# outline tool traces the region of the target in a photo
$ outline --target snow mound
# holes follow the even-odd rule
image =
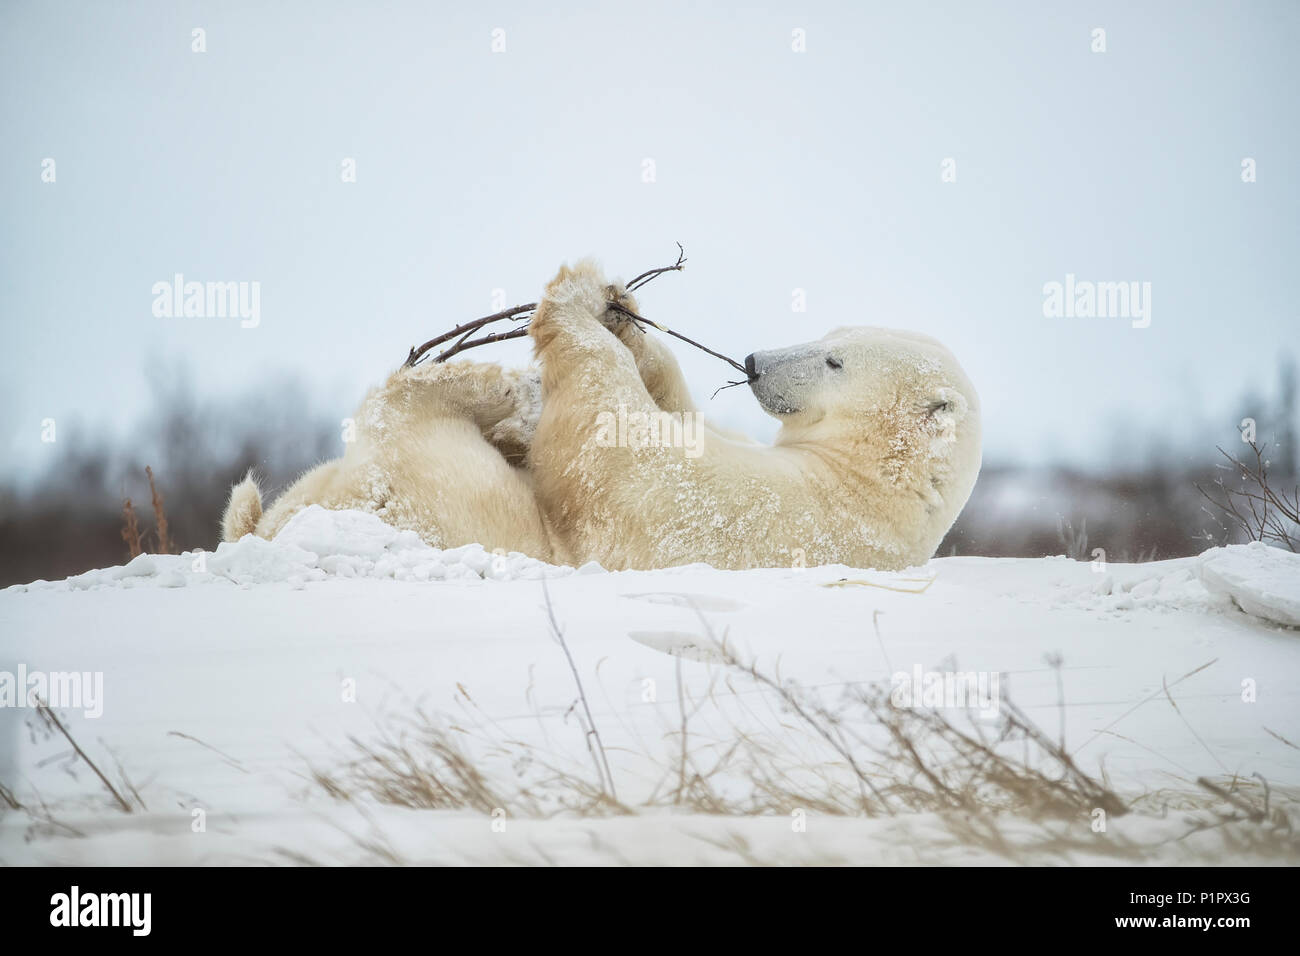
[[[207,572],[225,577],[237,583],[260,583],[270,581],[303,581],[309,578],[323,579],[325,575],[318,567],[318,556],[291,543],[265,540],[249,534],[237,542],[221,544],[215,554],[198,563],[201,567],[205,562]]]
[[[1300,554],[1291,553],[1256,541],[1249,544],[1215,548],[1202,553],[1197,561],[1197,575],[1208,591],[1228,596],[1247,613],[1290,627],[1300,627]]]
[[[426,545],[414,532],[395,529],[371,514],[353,510],[333,511],[312,505],[295,515],[272,541],[250,534],[235,542],[222,542],[214,553],[190,552],[180,555],[140,555],[124,566],[87,572],[60,582],[39,581],[14,587],[18,590],[86,590],[129,587],[181,587],[230,582],[243,586],[286,582],[297,587],[331,578],[374,578],[416,582],[460,580],[472,583],[483,580],[532,580],[604,572],[594,561],[578,569],[552,565],[519,553],[491,553],[478,543],[445,550]]]
[[[425,545],[414,531],[399,531],[372,514],[352,510],[331,511],[314,504],[301,511],[290,520],[275,538],[275,543],[292,545],[314,554],[356,557],[377,560],[387,552],[414,549],[434,550]]]
[[[1110,565],[1108,569],[1096,572],[1094,584],[1071,589],[1067,603],[1109,612],[1122,613],[1138,609],[1166,612],[1179,612],[1193,609],[1207,612],[1228,610],[1233,606],[1227,597],[1209,591],[1197,577],[1193,558],[1154,563],[1130,565]]]

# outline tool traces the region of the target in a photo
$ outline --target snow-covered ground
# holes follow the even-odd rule
[[[1007,861],[1296,862],[1295,852],[1226,851],[1216,829],[1179,840],[1206,805],[1197,777],[1242,787],[1239,803],[1288,813],[1300,780],[1300,557],[1258,545],[1218,549],[1196,558],[1104,567],[1066,560],[946,558],[898,575],[836,567],[723,572],[702,565],[650,573],[557,568],[471,546],[440,553],[366,515],[313,508],[297,516],[274,543],[250,537],[208,555],[142,556],[126,566],[0,591],[0,676],[82,672],[90,689],[102,674],[102,699],[52,701],[70,736],[135,809],[125,814],[66,738],[23,706],[0,706],[0,781],[23,808],[0,813],[0,862],[93,864],[396,861],[424,863],[981,862]],[[1054,740],[1061,734],[1079,767],[1148,809],[1097,825],[1095,814],[1041,825],[1001,815],[996,826],[1019,847],[1050,834],[1056,841],[1016,857],[992,842],[956,836],[951,812],[833,815],[812,804],[749,816],[669,801],[684,709],[691,766],[700,769],[730,741],[760,738],[816,768],[841,762],[773,691],[718,660],[724,635],[728,653],[820,700],[832,701],[862,683],[956,671],[984,675]],[[547,592],[627,814],[526,816],[513,809],[420,809],[328,795],[309,772],[341,773],[362,743],[398,733],[420,708],[457,740],[499,794],[526,785],[545,792],[548,768],[597,784],[567,650],[551,636]],[[1142,844],[1141,853],[1116,856],[1125,840]],[[745,780],[723,786],[742,804]]]

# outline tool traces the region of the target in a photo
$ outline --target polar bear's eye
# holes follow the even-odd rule
[[[837,370],[841,369],[843,367],[843,363],[834,357],[828,356],[825,363],[831,368]]]
[[[946,411],[949,407],[949,403],[946,401],[937,401],[930,404],[927,409],[928,413],[932,415],[940,411]]]

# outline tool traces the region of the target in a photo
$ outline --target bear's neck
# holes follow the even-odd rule
[[[806,439],[783,446],[802,455],[805,471],[826,488],[825,500],[837,511],[845,509],[870,516],[874,522],[899,530],[908,529],[908,537],[915,536],[915,530],[942,520],[943,497],[922,472],[917,462],[900,460],[896,450],[871,448],[865,443]]]

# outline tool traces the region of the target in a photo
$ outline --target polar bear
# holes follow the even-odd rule
[[[877,328],[841,328],[812,343],[747,356],[749,385],[761,406],[783,424],[774,445],[764,446],[705,427],[696,449],[672,440],[676,433],[650,427],[667,415],[698,415],[672,354],[625,317],[637,304],[619,285],[606,283],[594,261],[584,260],[554,277],[528,328],[541,369],[542,407],[528,459],[540,507],[552,533],[572,553],[610,569],[657,568],[701,561],[726,569],[840,563],[862,568],[899,569],[927,562],[972,492],[981,462],[981,425],[977,392],[952,354],[938,342],[921,334]],[[609,422],[638,422],[626,435],[611,441]]]
[[[635,299],[588,260],[562,270],[548,286],[529,327],[541,371],[507,370],[491,363],[428,364],[399,370],[367,397],[358,413],[358,435],[343,457],[306,473],[263,514],[260,491],[251,476],[233,489],[222,523],[226,541],[251,532],[269,538],[307,504],[366,510],[443,548],[472,542],[573,565],[595,560],[609,569],[648,569],[698,562],[731,569],[840,563],[865,568],[898,569],[926,562],[970,496],[981,462],[979,397],[954,357],[940,343],[920,334],[875,328],[839,328],[817,342],[748,356],[747,382],[761,406],[783,424],[774,446],[766,446],[711,425],[700,416],[674,356],[661,340],[627,317],[639,311]]]
[[[401,368],[365,397],[356,415],[356,435],[342,457],[320,465],[303,475],[263,514],[260,489],[251,474],[232,489],[222,522],[223,539],[233,542],[249,532],[271,539],[296,513],[309,505],[371,512],[396,528],[412,530],[436,548],[478,543],[487,548],[521,552],[543,560],[563,560],[566,556],[553,550],[550,533],[539,508],[524,461],[539,411],[538,381],[536,372],[504,369],[492,363],[460,362]]]

